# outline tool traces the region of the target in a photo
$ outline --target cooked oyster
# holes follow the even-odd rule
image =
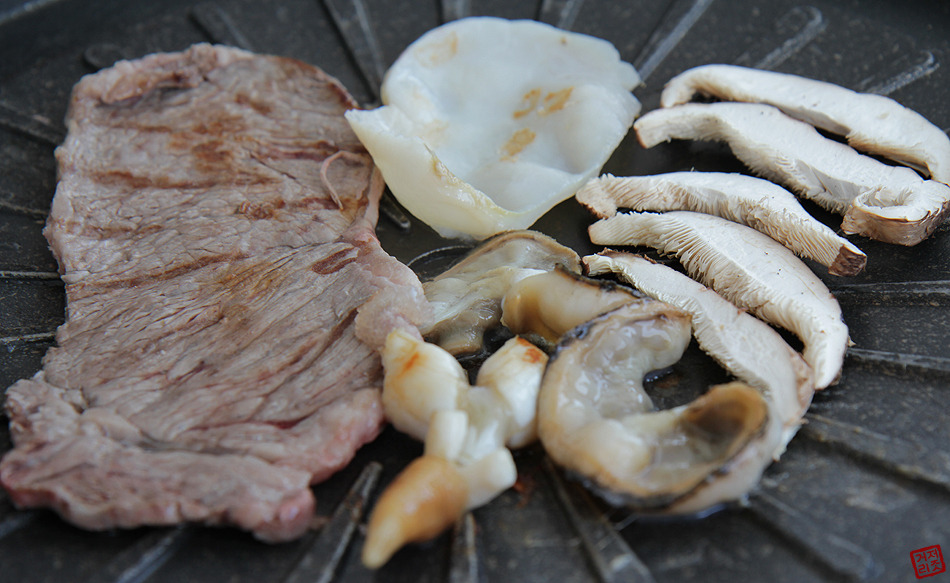
[[[885,96],[856,92],[834,84],[788,74],[736,66],[715,64],[690,69],[672,78],[667,84],[661,96],[661,107],[670,107],[688,102],[698,93],[726,100],[769,104],[777,107],[790,116],[832,133],[844,136],[853,148],[915,167],[939,182],[950,183],[950,139],[945,132],[916,112]]]
[[[562,335],[579,325],[621,305],[635,301],[642,298],[631,289],[608,282],[596,280],[560,268],[527,277],[513,284],[503,299],[501,323],[515,334],[529,335],[541,346],[550,349],[558,342]]]
[[[608,174],[591,180],[576,194],[577,200],[602,219],[616,214],[618,207],[639,211],[658,211],[685,210],[715,215],[751,227],[772,237],[799,255],[812,259],[826,266],[831,274],[852,276],[862,272],[868,258],[861,250],[807,213],[792,194],[783,188],[766,180],[744,175],[712,172],[674,172],[652,176],[615,177]]]
[[[641,382],[647,372],[669,366],[679,360],[690,340],[689,316],[667,304],[655,302],[626,304],[578,328],[563,339],[548,364],[542,380],[538,411],[539,436],[552,460],[591,481],[602,495],[614,502],[629,504],[640,510],[689,513],[703,510],[722,500],[720,491],[746,490],[758,480],[761,470],[759,443],[768,439],[769,408],[759,391],[739,382],[715,386],[688,405],[656,412]],[[723,482],[736,484],[722,489]]]
[[[691,276],[709,286],[740,308],[746,309],[768,322],[794,332],[804,343],[804,359],[814,370],[816,388],[821,389],[835,382],[840,372],[849,341],[847,327],[842,320],[840,307],[828,289],[807,266],[790,251],[769,237],[750,228],[711,215],[682,211],[664,213],[628,213],[601,220],[590,226],[589,231],[592,242],[603,245],[641,245],[653,247],[664,253],[675,254]]]
[[[482,243],[459,262],[432,280],[422,285],[434,312],[433,323],[420,331],[426,338],[454,354],[477,352],[482,347],[484,331],[500,323],[502,298],[515,283],[524,277],[551,270],[560,265],[573,272],[580,273],[580,259],[574,251],[558,243],[553,239],[535,231],[513,231],[498,235]]]
[[[671,139],[723,140],[727,142],[736,156],[758,174],[777,182],[834,212],[845,214],[842,230],[891,243],[914,245],[928,237],[950,212],[950,187],[939,182],[923,179],[910,168],[889,166],[819,134],[811,125],[794,119],[769,105],[721,102],[706,104],[688,104],[653,111],[640,118],[634,126],[641,144],[647,148]]]
[[[345,115],[355,132],[372,155],[394,195],[412,213],[444,236],[467,236],[480,239],[505,230],[526,228],[596,174],[627,132],[641,106],[630,92],[640,79],[632,65],[621,61],[617,50],[606,41],[532,21],[511,21],[499,18],[477,17],[455,20],[426,33],[408,47],[387,72],[381,91],[384,106],[371,111],[352,110]]]
[[[773,328],[730,303],[715,292],[672,268],[629,253],[607,250],[598,254],[585,257],[582,261],[591,276],[612,273],[655,299],[668,303],[690,314],[694,336],[701,348],[737,378],[764,392],[770,408],[770,418],[782,425],[781,437],[770,451],[766,446],[760,452],[764,468],[770,457],[778,458],[801,424],[814,392],[814,382],[811,369]]]

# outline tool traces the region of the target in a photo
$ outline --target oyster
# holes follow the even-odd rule
[[[885,96],[856,92],[838,85],[789,74],[737,66],[713,64],[692,68],[672,78],[666,85],[661,96],[661,107],[670,107],[689,102],[697,93],[725,100],[768,104],[778,108],[790,116],[832,133],[845,137],[850,145],[856,149],[903,163],[921,171],[939,182],[950,183],[950,139],[945,132],[916,112]]]
[[[781,424],[781,438],[759,452],[763,469],[771,457],[777,459],[800,426],[804,415],[811,402],[814,391],[814,381],[811,369],[796,351],[791,348],[773,328],[730,303],[714,291],[669,267],[629,253],[606,250],[598,254],[585,257],[583,261],[590,275],[614,274],[653,298],[670,304],[690,314],[694,337],[701,348],[733,375],[764,393],[769,405],[771,420]]]
[[[459,262],[432,280],[424,283],[422,288],[434,311],[432,323],[420,330],[426,338],[456,355],[476,352],[481,349],[485,331],[499,324],[502,315],[501,306],[503,297],[514,284],[521,279],[561,266],[570,271],[580,273],[580,259],[576,253],[547,236],[537,232],[524,230],[499,234],[483,242]]]
[[[599,493],[616,503],[628,504],[640,510],[685,514],[700,511],[719,501],[719,481],[740,482],[738,488],[745,492],[761,475],[760,442],[771,452],[770,418],[768,404],[758,391],[740,382],[717,385],[688,405],[657,411],[643,387],[644,374],[676,363],[690,341],[690,316],[660,301],[624,305],[579,327],[562,340],[548,364],[542,380],[538,406],[539,437],[548,453],[555,462],[590,480]]]
[[[631,289],[608,282],[588,278],[561,268],[551,271],[529,276],[513,284],[502,300],[502,322],[512,333],[529,335],[540,346],[550,349],[560,340],[561,336],[575,327],[619,306],[639,300],[642,296]]]

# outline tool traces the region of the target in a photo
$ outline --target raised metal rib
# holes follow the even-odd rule
[[[634,64],[644,82],[648,79],[660,64],[672,51],[704,13],[713,0],[674,0],[666,12],[662,20],[637,58]]]
[[[65,137],[65,130],[54,126],[47,120],[21,112],[6,104],[0,102],[0,127],[4,127],[50,145],[59,145]]]
[[[327,583],[332,580],[339,564],[354,535],[367,507],[369,498],[377,486],[383,466],[377,462],[370,462],[363,470],[327,524],[323,527],[311,546],[304,554],[286,579],[284,583]]]
[[[0,212],[8,212],[24,216],[35,219],[45,219],[48,215],[48,210],[19,205],[0,200]]]
[[[875,573],[877,567],[871,554],[864,548],[829,532],[821,520],[762,491],[758,491],[749,499],[749,508],[759,519],[805,550],[828,569],[851,580],[867,580]]]
[[[443,23],[467,17],[471,14],[470,0],[441,0],[441,15]]]
[[[890,352],[874,350],[850,348],[846,355],[848,364],[874,368],[880,372],[895,375],[915,374],[944,376],[950,374],[950,358]]]
[[[893,282],[837,285],[831,288],[832,293],[839,302],[846,303],[883,305],[882,304],[943,306],[950,305],[950,281],[925,281],[923,282]]]
[[[103,569],[88,579],[86,583],[140,583],[145,581],[158,569],[174,556],[177,552],[191,537],[195,529],[190,526],[179,526],[169,530],[155,530],[146,534],[118,555]]]
[[[807,416],[808,422],[801,429],[800,434],[816,441],[832,445],[837,448],[843,449],[865,460],[910,479],[924,481],[950,489],[950,455],[945,451],[923,446],[899,437],[884,435],[867,428],[836,420],[810,412]]]
[[[22,511],[20,512],[15,512],[9,516],[0,521],[0,540],[30,524],[36,519],[37,513],[34,511]]]
[[[232,46],[248,50],[253,50],[252,44],[234,22],[227,12],[215,2],[205,2],[195,5],[191,10],[190,15],[193,20],[213,42]]]
[[[385,217],[401,230],[408,231],[411,227],[411,222],[409,218],[398,205],[391,194],[387,191],[380,200],[380,211]]]
[[[598,509],[584,488],[576,483],[569,483],[565,481],[549,459],[545,459],[544,468],[552,483],[557,496],[569,520],[579,535],[590,560],[601,581],[608,583],[650,583],[655,580],[652,574]]]
[[[0,280],[60,280],[60,276],[58,272],[33,271],[0,270]]]
[[[97,71],[103,69],[113,66],[117,61],[127,59],[130,57],[128,53],[124,48],[112,43],[96,43],[86,48],[83,52],[83,60],[88,66]]]
[[[543,0],[540,10],[538,20],[565,30],[571,30],[583,4],[583,0]]]
[[[736,59],[734,64],[762,69],[774,69],[806,46],[827,28],[827,23],[821,11],[811,6],[796,6],[776,21],[773,32],[766,34],[751,47]]]
[[[51,341],[55,340],[55,332],[40,332],[38,333],[32,333],[0,337],[0,346],[9,347],[17,345]]]
[[[466,513],[464,517],[457,522],[453,531],[448,578],[448,583],[478,583],[479,579],[478,574],[477,550],[475,532],[475,521],[471,513]]]
[[[903,55],[891,66],[880,71],[875,75],[862,81],[858,89],[862,91],[884,95],[888,95],[916,81],[929,75],[938,69],[940,64],[932,52],[928,51],[923,51],[914,55]]]
[[[385,72],[381,51],[370,21],[368,10],[362,0],[322,0],[325,5],[367,84],[374,97],[378,98],[382,79]]]
[[[433,278],[444,271],[467,253],[473,249],[472,245],[449,245],[423,252],[406,263],[408,267],[413,270],[422,281]]]

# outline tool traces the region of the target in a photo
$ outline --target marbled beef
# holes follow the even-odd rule
[[[182,53],[151,55],[83,78],[74,91],[67,119],[69,135],[57,152],[60,179],[45,232],[66,283],[68,312],[39,373],[8,388],[6,404],[15,446],[0,462],[0,480],[18,506],[50,506],[79,526],[95,529],[192,521],[235,524],[266,540],[286,540],[303,534],[314,514],[314,500],[309,486],[346,465],[358,447],[376,436],[384,420],[379,395],[382,369],[374,347],[395,323],[419,321],[426,308],[420,285],[410,270],[382,251],[374,234],[382,179],[341,114],[356,105],[339,83],[316,68],[291,59],[255,55],[230,48],[197,45]]]

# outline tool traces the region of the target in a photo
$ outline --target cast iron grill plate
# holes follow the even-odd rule
[[[61,582],[288,582],[425,581],[463,583],[506,581],[915,581],[910,551],[950,542],[950,350],[950,231],[944,226],[930,239],[911,249],[852,238],[869,256],[867,272],[852,279],[835,278],[812,266],[838,297],[853,340],[839,384],[817,395],[804,427],[746,502],[697,520],[651,520],[605,506],[552,466],[538,447],[517,453],[519,484],[431,543],[408,547],[376,573],[358,563],[366,512],[381,489],[422,447],[390,429],[360,452],[349,467],[316,489],[320,521],[306,537],[293,543],[269,546],[233,529],[191,526],[93,533],[74,528],[46,510],[16,510],[0,492],[0,581]],[[666,1],[548,0],[518,3],[501,0],[350,0],[216,1],[0,0],[0,387],[35,373],[64,315],[64,291],[41,231],[55,186],[54,148],[64,137],[63,119],[71,87],[83,75],[123,59],[209,41],[303,59],[339,78],[362,104],[377,104],[379,83],[386,68],[414,38],[445,21],[469,15],[531,18],[608,39],[638,68],[645,81],[635,92],[647,111],[656,107],[664,80],[691,66],[714,62],[739,64],[800,74],[894,97],[946,130],[950,124],[950,7],[945,2],[831,1],[684,0]],[[686,170],[744,171],[725,147],[714,144],[670,143],[645,152],[629,136],[603,170],[620,175]],[[377,231],[386,250],[424,272],[434,261],[458,254],[457,242],[443,240],[390,202]],[[534,226],[584,254],[595,250],[586,240],[587,213],[569,200]],[[721,374],[693,347],[671,373],[684,387],[703,386]],[[808,211],[835,228],[840,220],[806,202]],[[11,447],[5,419],[0,419],[0,453]]]

